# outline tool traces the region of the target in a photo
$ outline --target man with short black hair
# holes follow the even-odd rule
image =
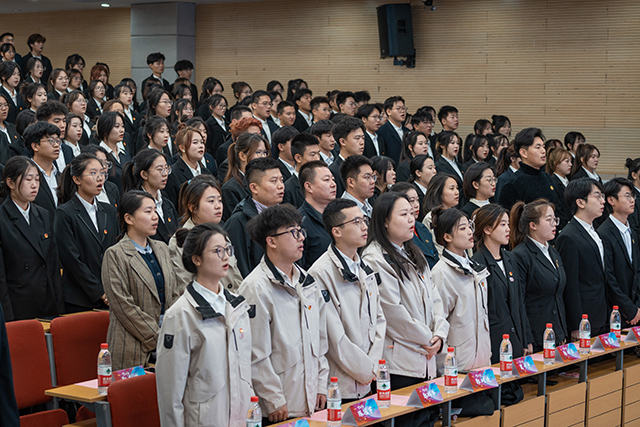
[[[313,118],[314,124],[322,120],[329,120],[331,116],[331,110],[330,103],[328,98],[323,96],[319,96],[311,99],[311,107]]]
[[[50,123],[56,126],[60,129],[60,135],[64,138],[66,130],[66,116],[68,113],[68,109],[65,105],[58,101],[47,101],[38,108],[36,115],[36,120]],[[59,155],[54,164],[58,172],[62,173],[66,165],[70,164],[74,157],[72,148],[65,144],[61,144],[59,151]]]
[[[159,82],[162,86],[165,91],[171,92],[171,86],[167,80],[162,77],[165,67],[165,57],[161,52],[156,52],[148,55],[146,61],[147,64],[152,71],[152,75],[143,80],[141,87],[145,88],[147,83],[151,78]]]
[[[194,108],[198,108],[198,100],[199,102],[197,86],[189,81],[191,80],[194,67],[193,63],[188,60],[184,59],[176,62],[174,66],[174,70],[178,76],[178,78],[183,78],[187,80],[186,84],[190,85],[192,97],[192,103],[194,104]],[[175,81],[171,86],[171,93],[173,92],[173,88],[177,85]]]
[[[357,107],[357,103],[355,101],[355,95],[351,92],[348,91],[344,92],[339,92],[336,97],[336,103],[338,107],[340,113],[345,114],[351,117],[355,117]]]
[[[251,101],[251,108],[253,112],[253,117],[260,121],[262,125],[261,135],[269,141],[273,152],[277,147],[272,144],[272,136],[275,131],[279,129],[278,125],[268,119],[271,112],[272,103],[271,98],[267,92],[263,90],[257,90],[252,94]]]
[[[22,58],[22,62],[25,66],[29,60],[33,57],[39,58],[42,61],[44,69],[43,74],[40,80],[46,85],[49,80],[49,77],[53,69],[50,59],[42,54],[46,40],[46,38],[40,34],[36,33],[30,35],[27,40],[27,44],[29,48],[30,52]],[[22,68],[23,80],[29,75],[29,71],[26,66]]]
[[[333,163],[339,151],[336,145],[335,139],[332,131],[334,124],[331,120],[322,120],[315,123],[308,129],[310,134],[317,137],[319,142],[320,156],[323,161],[329,166]]]
[[[429,139],[432,133],[434,124],[432,115],[426,111],[417,111],[411,118],[411,124],[414,131],[419,131],[425,134],[426,138]],[[428,155],[433,159],[435,159],[434,155],[436,151],[435,148],[435,139],[433,144],[428,144]]]
[[[365,129],[365,145],[363,155],[366,157],[371,158],[375,156],[382,156],[386,155],[386,145],[384,139],[377,133],[380,127],[380,120],[382,113],[378,108],[376,104],[365,104],[358,108],[356,116],[363,121]]]
[[[564,138],[564,142],[566,149],[570,152],[575,160],[576,152],[578,147],[586,142],[586,138],[581,132],[571,131],[566,134]]]
[[[357,154],[346,159],[340,166],[340,172],[342,179],[345,184],[345,191],[342,196],[342,198],[353,200],[364,215],[371,219],[372,211],[372,207],[368,200],[374,194],[376,178],[372,168],[372,161],[363,156]]]
[[[459,123],[458,118],[458,111],[456,107],[447,105],[442,107],[438,112],[438,119],[443,128],[444,131],[456,131],[458,127]]]
[[[230,239],[234,246],[238,269],[243,277],[247,277],[252,270],[257,266],[264,252],[260,245],[251,239],[247,231],[247,222],[267,208],[281,203],[284,193],[284,184],[277,161],[270,157],[252,159],[247,165],[245,171],[245,179],[251,194],[236,206],[231,216],[224,225],[224,229],[229,233]]]
[[[247,276],[238,289],[238,293],[244,296],[251,307],[252,359],[251,381],[263,412],[271,423],[277,423],[295,417],[310,417],[314,412],[325,408],[329,368],[325,355],[328,350],[325,313],[328,294],[321,291],[315,280],[296,264],[302,253],[306,234],[301,225],[303,216],[290,205],[281,205],[267,208],[248,223],[248,230],[253,242],[261,247],[264,254],[255,269]]]
[[[287,126],[277,129],[273,134],[273,142],[271,145],[271,152],[273,157],[277,159],[283,179],[286,182],[295,173],[296,167],[295,161],[291,152],[291,145],[292,141],[299,133],[293,126]]]
[[[302,226],[307,230],[308,236],[304,243],[304,252],[299,264],[305,268],[309,267],[324,253],[331,242],[330,234],[325,229],[322,218],[323,211],[329,203],[336,198],[336,184],[333,176],[325,164],[321,161],[314,161],[306,163],[301,169],[299,178],[300,185],[304,192],[305,200],[298,210],[303,216]]]
[[[371,98],[368,91],[359,91],[354,93],[354,99],[357,105],[357,108],[362,107],[360,106],[364,105],[368,104],[371,99]]]
[[[337,187],[337,197],[341,197],[345,189],[345,185],[340,172],[340,167],[343,161],[353,155],[362,155],[364,148],[364,133],[365,129],[361,120],[347,116],[345,119],[337,123],[333,127],[332,132],[335,140],[339,146],[340,150],[338,156],[329,167],[335,178]]]
[[[297,108],[296,119],[293,126],[300,132],[305,132],[313,123],[313,119],[311,111],[312,90],[305,88],[301,88],[296,91],[292,100]]]
[[[24,70],[24,65],[27,62],[23,62],[23,58],[20,54],[19,55],[15,49],[15,45],[14,34],[9,32],[6,32],[0,35],[0,44],[8,43],[14,46],[14,50],[15,54],[14,58],[14,62],[19,65],[21,70]]]
[[[288,101],[282,101],[278,104],[277,111],[278,125],[282,127],[289,126],[293,126],[295,122],[296,118],[296,111],[295,106],[292,102]]]
[[[298,208],[304,203],[305,197],[300,184],[299,174],[303,165],[309,162],[320,160],[319,152],[318,139],[314,136],[308,133],[300,133],[295,136],[291,142],[290,147],[291,154],[294,160],[296,168],[289,179],[285,181],[285,191],[283,203],[289,203]]]
[[[566,286],[564,292],[567,325],[573,339],[578,340],[579,325],[583,314],[588,314],[591,325],[592,337],[609,331],[609,320],[610,308],[607,301],[604,247],[601,239],[593,226],[593,221],[603,214],[605,202],[602,184],[590,178],[580,178],[570,181],[565,191],[565,198],[573,217],[558,235],[555,246],[561,257],[566,276]]]
[[[327,231],[331,234],[332,243],[327,250],[308,270],[318,283],[321,289],[329,293],[329,300],[326,311],[327,325],[327,336],[330,344],[327,356],[331,376],[338,377],[340,393],[344,403],[363,398],[369,394],[371,382],[377,377],[378,361],[382,356],[386,327],[386,321],[380,305],[378,277],[370,266],[363,262],[358,254],[358,249],[366,245],[368,234],[368,218],[361,213],[355,202],[345,199],[336,199],[328,204],[323,213],[322,218]]]
[[[378,131],[378,135],[384,139],[386,146],[387,156],[394,160],[397,165],[400,164],[399,160],[402,147],[402,142],[405,134],[411,131],[403,125],[406,117],[406,111],[404,99],[399,96],[393,96],[385,100],[383,108],[388,117],[388,121],[381,126]]]

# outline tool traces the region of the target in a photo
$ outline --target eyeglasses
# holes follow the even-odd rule
[[[10,106],[6,103],[2,103],[4,104],[0,104],[0,109],[8,109],[9,107]]]
[[[84,176],[91,176],[95,182],[99,181],[99,178],[103,179],[101,180],[106,180],[108,176],[107,172],[95,172],[95,171],[88,174],[81,175]]]
[[[87,100],[83,98],[79,98],[74,102],[77,102],[81,104],[87,104]]]
[[[558,226],[560,222],[560,219],[561,218],[553,216],[555,217],[551,217],[545,218],[545,221],[549,222],[552,225]]]
[[[635,201],[637,200],[637,196],[633,194],[629,193],[628,193],[623,196],[629,201]]]
[[[375,181],[376,179],[376,175],[374,174],[366,174],[362,176],[363,179],[367,181]]]
[[[381,116],[379,115],[372,115],[370,116],[369,117],[369,118],[375,120],[373,121],[377,121],[381,119]]]
[[[40,141],[41,142],[47,142],[53,147],[60,146],[61,142],[61,140],[56,138],[57,139],[52,138],[48,138]]]
[[[407,108],[403,107],[397,107],[393,109],[396,110],[399,112],[406,112],[407,110]]]
[[[265,107],[268,106],[270,107],[274,105],[273,104],[272,102],[262,102],[258,104],[261,105]]]
[[[351,107],[353,107],[357,106],[357,103],[353,102],[349,102],[347,103],[344,104]]]
[[[370,221],[368,217],[364,216],[362,217],[357,217],[351,220],[344,222],[340,224],[336,225],[336,227],[341,227],[347,224],[352,223],[358,227],[363,228],[363,224],[364,225],[368,227]]]
[[[291,233],[291,234],[296,241],[299,240],[301,235],[304,238],[308,237],[307,236],[307,230],[304,228],[299,227],[297,228],[296,228],[272,235],[269,237],[275,237],[287,234],[287,233]]]
[[[168,175],[170,175],[172,171],[172,167],[169,165],[167,165],[163,167],[161,166],[154,169],[163,176]]]
[[[588,197],[594,196],[597,200],[601,201],[604,201],[605,199],[605,195],[599,192],[596,193],[587,195],[589,196]]]
[[[496,184],[497,180],[496,178],[489,178],[485,180],[487,181],[486,182],[490,184]]]
[[[216,247],[210,250],[206,251],[207,252],[215,253],[220,259],[224,259],[224,257],[225,253],[228,257],[230,257],[234,255],[234,249],[233,245],[230,245],[230,244],[223,247],[221,246]]]
[[[108,170],[112,170],[111,169],[113,165],[111,161],[106,160],[101,162],[104,168]]]
[[[173,101],[169,100],[170,101],[159,101],[158,104],[162,103],[167,105],[171,106],[173,105]]]
[[[215,108],[221,108],[221,109],[225,110],[229,107],[226,106],[228,105],[220,104]]]

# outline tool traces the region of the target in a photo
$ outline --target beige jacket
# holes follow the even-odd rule
[[[175,232],[169,242],[169,248],[172,264],[177,276],[179,290],[181,295],[183,293],[188,284],[195,280],[195,275],[187,271],[184,267],[182,260],[183,248],[178,246]],[[220,284],[226,289],[232,292],[236,292],[243,279],[237,266],[237,261],[235,256],[229,257],[229,267],[227,276],[220,280]],[[196,226],[191,219],[188,219],[182,227],[189,230]]]
[[[240,286],[239,291],[255,311],[255,317],[251,319],[252,340],[252,378],[255,391],[259,398],[264,417],[287,404],[289,417],[309,417],[314,411],[318,394],[327,394],[329,367],[325,356],[328,349],[326,334],[325,308],[327,304],[316,281],[297,266],[299,273],[293,279],[294,289],[285,283],[281,275],[265,255],[259,264],[245,279]]]
[[[434,267],[432,274],[434,284],[442,297],[443,305],[450,327],[447,339],[448,346],[454,347],[458,370],[462,372],[468,372],[491,364],[491,341],[489,328],[487,295],[488,291],[486,279],[490,274],[485,267],[471,260],[472,271],[464,268],[445,250],[439,261]],[[438,355],[439,372],[443,373],[443,365],[446,354]]]
[[[253,391],[251,384],[251,333],[249,317],[249,306],[244,298],[223,290],[226,301],[225,313],[217,313],[202,296],[190,284],[184,293],[165,315],[157,348],[156,378],[159,410],[162,427],[220,426],[243,427]]]
[[[439,293],[432,286],[429,269],[418,273],[415,265],[408,260],[403,266],[410,278],[398,276],[387,259],[387,255],[377,242],[373,242],[364,249],[362,258],[381,278],[380,292],[381,304],[387,323],[383,357],[386,361],[390,373],[418,378],[434,378],[436,374],[436,357],[427,360],[426,353],[422,346],[430,344],[430,340],[435,336],[445,339],[448,333],[449,325],[445,318]]]
[[[378,287],[378,277],[368,265],[361,261],[357,277],[352,272],[333,244],[309,269],[308,273],[314,277],[322,290],[328,293],[330,299],[326,309],[327,332],[329,343],[329,349],[327,355],[331,377],[337,377],[342,398],[357,399],[365,397],[371,390],[369,383],[376,375],[379,360],[382,356],[386,326],[386,322],[380,305]]]
[[[112,367],[114,371],[141,365],[147,365],[150,353],[156,348],[162,306],[155,281],[150,269],[126,234],[120,241],[105,252],[102,267],[102,281],[110,306],[110,321],[107,336],[107,340],[112,358]],[[164,242],[149,239],[148,241],[161,267],[164,279],[165,312],[180,296],[177,288],[175,274],[171,265],[168,248]]]

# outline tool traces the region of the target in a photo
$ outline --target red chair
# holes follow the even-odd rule
[[[21,321],[8,322],[6,326],[13,371],[14,388],[19,409],[49,403],[53,398],[44,394],[45,390],[52,388],[51,376],[43,327],[37,320],[25,320]],[[63,410],[57,409],[21,416],[21,427],[59,427],[69,423],[67,415]]]
[[[160,422],[155,374],[147,374],[142,376],[114,382],[108,387],[108,401],[110,405],[112,425],[114,427],[160,427]]]
[[[55,318],[51,323],[50,330],[52,338],[55,359],[57,386],[64,386],[97,378],[97,357],[100,350],[100,344],[105,342],[109,323],[109,312],[90,312]]]

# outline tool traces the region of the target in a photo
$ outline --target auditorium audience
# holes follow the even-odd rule
[[[356,155],[362,155],[364,148],[364,126],[361,120],[349,117],[335,124],[332,129],[333,136],[335,141],[339,147],[339,154],[328,167],[334,175],[337,187],[337,197],[341,197],[346,190],[346,184],[341,172],[341,166],[344,161],[351,156]],[[321,151],[323,144],[321,139]]]
[[[489,164],[484,162],[480,162],[471,165],[465,173],[463,183],[463,190],[465,198],[469,200],[460,210],[465,213],[467,217],[472,219],[476,210],[491,203],[490,199],[492,199],[495,194],[496,181],[493,170]]]
[[[283,203],[289,203],[298,208],[305,202],[305,196],[299,178],[300,171],[303,165],[312,161],[320,160],[319,151],[318,139],[314,136],[308,133],[302,133],[294,136],[291,142],[291,155],[294,160],[296,169],[288,180],[285,181],[285,191]]]
[[[411,132],[404,124],[406,116],[406,111],[405,102],[403,98],[399,96],[393,96],[385,100],[383,108],[388,117],[388,121],[380,126],[377,133],[381,136],[385,143],[386,155],[393,159],[396,164],[400,164],[400,157],[402,149],[402,142],[405,134]]]
[[[0,62],[0,79],[1,83],[0,90],[0,94],[4,94],[8,96],[9,104],[9,109],[6,121],[14,123],[19,112],[27,107],[18,89],[21,81],[20,70],[19,66],[14,62]]]

